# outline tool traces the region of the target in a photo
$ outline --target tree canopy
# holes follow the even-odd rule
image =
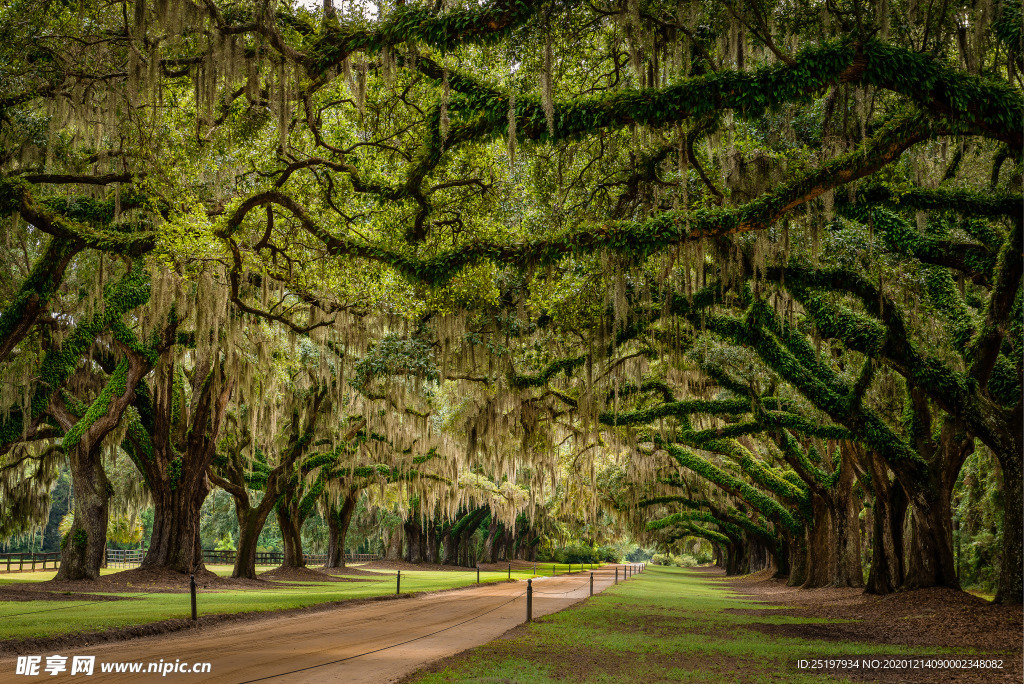
[[[959,545],[966,473],[982,468],[1003,509],[992,542],[999,558],[998,601],[1022,601],[1022,186],[1024,38],[1020,0],[920,4],[913,0],[675,0],[302,3],[277,0],[35,3],[13,0],[0,10],[0,202],[5,268],[0,280],[0,532],[12,535],[45,523],[50,492],[62,466],[71,470],[75,520],[63,539],[62,578],[96,577],[110,517],[109,469],[118,458],[132,461],[156,511],[146,564],[186,571],[202,565],[199,512],[214,486],[231,493],[241,535],[236,575],[252,577],[255,541],[274,508],[289,557],[301,565],[301,521],[320,509],[338,547],[361,495],[400,514],[410,558],[464,560],[469,538],[522,555],[567,529],[594,542],[624,534],[669,548],[700,538],[720,549],[733,573],[769,565],[796,584],[864,586],[872,592],[961,584]]]

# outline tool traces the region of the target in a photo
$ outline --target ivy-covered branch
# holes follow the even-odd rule
[[[688,450],[675,445],[667,444],[662,447],[679,465],[695,473],[729,493],[738,497],[767,517],[779,523],[794,534],[800,533],[801,526],[787,509],[774,499],[739,479],[727,473],[703,458]]]
[[[485,260],[523,268],[533,265],[553,264],[569,255],[589,254],[599,250],[625,254],[641,259],[683,242],[765,229],[787,213],[830,190],[874,172],[899,157],[905,149],[937,133],[919,114],[907,114],[883,125],[875,135],[858,148],[799,175],[775,190],[739,207],[702,208],[692,211],[667,211],[645,221],[612,221],[574,228],[559,236],[515,243],[476,240],[446,252],[436,252],[431,256],[421,256],[411,249],[402,249],[334,235],[312,218],[306,208],[289,195],[279,191],[267,191],[248,199],[228,214],[215,233],[230,243],[250,212],[258,206],[277,205],[287,209],[311,235],[320,240],[330,255],[361,258],[390,265],[410,279],[432,285],[443,284],[467,267]]]

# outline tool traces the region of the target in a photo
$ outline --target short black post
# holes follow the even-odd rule
[[[396,595],[401,593],[400,592],[401,572],[400,570],[397,571],[396,590]]]
[[[526,594],[527,598],[526,603],[526,621],[531,623],[532,619],[532,597],[533,593],[532,584],[532,579],[528,579],[528,584]]]
[[[593,591],[594,577],[593,572],[591,572],[590,577],[590,595],[593,596]]]
[[[537,569],[537,564],[535,563],[533,570],[534,577],[535,575],[536,577]]]
[[[618,582],[619,570],[617,566],[615,569],[615,583],[617,586]]]
[[[553,565],[553,577],[557,574],[556,570],[556,566],[554,563]]]
[[[508,567],[508,579],[511,579],[511,565],[509,562]]]
[[[191,618],[193,622],[197,622],[197,609],[196,588],[196,584],[194,575],[190,575],[191,612]]]
[[[477,579],[477,584],[480,584],[480,570],[479,565],[476,569]]]

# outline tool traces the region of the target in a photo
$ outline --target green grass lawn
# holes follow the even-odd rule
[[[0,602],[0,640],[44,637],[125,627],[190,616],[190,599],[188,594],[123,594],[108,594],[131,597],[131,600],[112,602],[46,601]],[[362,582],[284,582],[289,585],[273,589],[201,592],[197,600],[199,615],[227,614],[250,611],[271,611],[312,606],[318,604],[351,599],[367,598],[396,593],[395,570],[375,570],[383,575],[379,580],[364,576],[356,577]],[[459,588],[477,583],[475,569],[463,573],[439,571],[402,571],[401,590],[403,594]],[[53,570],[47,572],[0,574],[0,586],[16,583],[39,582],[54,578]],[[497,582],[508,579],[508,570],[481,571],[481,582]],[[533,569],[521,570],[512,568],[511,579],[526,579],[534,576]],[[230,576],[232,567],[211,565],[207,567],[218,575]],[[552,575],[552,564],[537,566],[537,575]],[[569,571],[569,565],[559,565],[553,570],[562,575]],[[104,569],[103,576],[119,570]],[[580,571],[577,563],[572,570]]]
[[[679,682],[811,682],[844,681],[796,670],[797,659],[890,655],[939,654],[940,650],[857,643],[842,643],[771,636],[749,628],[753,623],[772,624],[823,623],[827,620],[778,615],[768,606],[743,600],[707,575],[676,568],[649,566],[643,574],[612,587],[574,607],[523,626],[507,637],[471,650],[433,668],[438,671],[415,674],[411,681],[429,683],[460,681],[535,683],[576,681],[599,682],[668,681]],[[737,613],[726,609],[759,609],[757,614]]]

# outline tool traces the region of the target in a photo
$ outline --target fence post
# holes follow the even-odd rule
[[[618,582],[618,580],[619,570],[617,566],[615,569],[615,583],[617,586]]]
[[[400,570],[397,571],[396,590],[396,595],[400,594],[400,590],[401,572]]]
[[[194,574],[190,576],[190,583],[191,605],[191,618],[193,622],[197,622],[196,584]]]
[[[557,565],[553,564],[553,577],[557,574],[556,571],[556,566]]]
[[[36,559],[34,551],[30,556],[31,560],[31,571],[35,573],[36,567]]]
[[[477,580],[477,584],[480,584],[480,569],[478,565],[476,569]]]
[[[537,564],[535,563],[533,570],[534,577],[535,575],[536,577],[537,569]]]
[[[511,577],[511,565],[509,562],[508,567],[508,578],[510,581]]]
[[[532,579],[528,579],[526,608],[526,621],[531,623],[532,619],[532,597],[533,593],[532,584]]]
[[[594,577],[593,572],[591,572],[590,577],[590,596],[593,596],[593,591]]]

